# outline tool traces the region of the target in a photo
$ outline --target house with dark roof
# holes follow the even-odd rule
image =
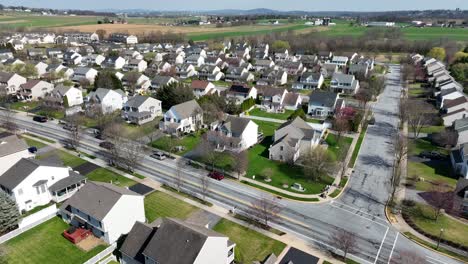
[[[40,80],[30,80],[20,86],[20,90],[18,94],[18,99],[23,100],[31,101],[32,100],[37,100],[41,98],[43,98],[54,89],[54,85],[48,82]]]
[[[20,212],[29,211],[38,206],[46,205],[52,201],[57,202],[61,202],[75,193],[86,181],[85,177],[73,171],[69,168],[51,161],[22,158],[0,176],[0,188],[14,199]]]
[[[355,94],[358,90],[360,86],[359,87],[359,82],[355,77],[354,75],[350,75],[341,73],[334,73],[331,80],[330,85],[330,87],[334,92],[339,93]]]
[[[195,100],[191,100],[177,105],[172,106],[164,115],[163,120],[160,122],[159,126],[161,130],[171,134],[177,134],[188,133],[193,132],[199,129],[203,123],[203,111],[199,104]]]
[[[217,93],[217,91],[214,84],[210,82],[201,80],[193,80],[190,87],[193,91],[195,97],[198,98],[202,96],[209,95],[216,93]]]
[[[91,84],[93,84],[98,73],[98,71],[92,68],[84,67],[79,67],[74,70],[72,80],[73,81],[77,83],[79,83],[84,80],[86,80]]]
[[[269,69],[265,70],[261,73],[259,78],[256,83],[259,86],[276,86],[285,85],[287,82],[288,76],[287,72],[283,70],[282,70]]]
[[[464,178],[464,179],[468,179],[468,143],[463,143],[450,151],[450,158],[453,170],[455,173],[457,175]]]
[[[452,113],[461,109],[468,109],[468,100],[463,94],[463,96],[455,98],[456,99],[448,99],[444,100],[444,103],[441,109],[441,112],[444,114],[448,114]]]
[[[253,146],[258,143],[258,125],[250,119],[246,118],[238,117],[229,115],[225,119],[218,121],[213,122],[210,126],[210,130],[207,135],[207,139],[211,142],[213,142],[218,150],[229,150],[239,152],[247,149]]]
[[[128,100],[124,105],[122,112],[122,117],[127,121],[133,124],[141,125],[150,122],[154,120],[156,116],[162,116],[162,110],[161,101],[151,97],[139,95],[135,95]]]
[[[151,84],[150,78],[147,76],[141,73],[131,72],[126,72],[122,77],[121,81],[124,89],[129,91],[133,93],[137,93],[141,94],[145,92],[150,88]]]
[[[66,86],[62,84],[58,84],[46,97],[50,97],[55,99],[57,100],[47,100],[47,102],[54,101],[58,104],[54,105],[55,106],[72,107],[81,105],[83,102],[83,93],[81,89],[71,86]]]
[[[251,73],[250,73],[248,69],[244,67],[237,67],[229,66],[227,70],[226,71],[225,77],[225,81],[230,82],[249,82],[254,80],[255,76]]]
[[[246,100],[250,98],[256,99],[257,97],[257,90],[255,87],[247,85],[248,84],[237,84],[237,83],[232,85],[226,93],[226,98],[229,100],[234,100],[235,104],[240,104]]]
[[[6,92],[4,93],[11,95],[11,94],[15,94],[20,90],[20,86],[28,81],[27,80],[27,79],[15,73],[1,72],[0,73],[0,89],[4,91]]]
[[[174,264],[234,264],[234,249],[236,245],[225,236],[210,229],[180,220],[172,218],[156,219],[156,221],[150,224],[146,224],[142,222],[136,222],[128,234],[120,249],[122,255],[121,264],[153,264],[157,263]]]
[[[28,151],[29,146],[24,139],[20,138],[16,135],[6,132],[2,132],[0,135],[0,175],[2,174],[23,158],[30,158],[35,156]]]
[[[62,204],[59,209],[59,214],[64,221],[76,227],[83,227],[92,231],[95,236],[102,239],[107,243],[111,244],[117,241],[121,235],[129,233],[136,222],[145,222],[144,196],[122,187],[119,187],[110,183],[96,182],[89,181],[77,192]]]
[[[170,76],[160,75],[156,75],[151,81],[151,89],[157,89],[168,86],[174,83],[175,83],[179,82],[174,78]]]
[[[222,80],[220,79],[224,78],[224,74],[221,70],[219,66],[211,65],[203,65],[199,68],[198,73],[198,77],[200,80],[217,81]]]
[[[457,212],[460,212],[463,217],[468,218],[468,179],[466,178],[459,178],[454,193],[453,209]]]
[[[285,162],[294,163],[300,156],[313,148],[318,146],[323,132],[314,129],[301,118],[297,116],[294,120],[290,120],[284,123],[276,130],[273,138],[273,142],[269,149],[269,159]]]
[[[308,114],[316,117],[320,117],[325,118],[334,115],[336,109],[344,107],[344,101],[340,100],[339,94],[331,92],[321,91],[314,91],[309,95]]]
[[[148,65],[146,61],[142,59],[136,59],[132,58],[127,61],[123,68],[126,71],[133,71],[142,72],[146,70]]]

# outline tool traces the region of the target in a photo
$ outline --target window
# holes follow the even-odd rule
[[[56,178],[53,176],[50,178],[53,180]]]
[[[36,190],[37,194],[40,194],[39,187],[36,187]]]
[[[284,149],[284,147],[282,146],[280,146],[280,151],[283,151]]]
[[[41,187],[41,191],[42,193],[46,192],[46,189],[44,184],[39,187]]]

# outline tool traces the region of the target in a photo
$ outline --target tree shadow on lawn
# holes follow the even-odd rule
[[[451,165],[448,160],[426,160],[420,163],[424,164],[433,169],[434,169],[434,173],[439,175],[443,175],[446,177],[452,178],[454,179],[458,179],[458,177],[453,173],[451,169]]]

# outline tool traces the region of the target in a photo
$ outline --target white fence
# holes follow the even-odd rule
[[[57,213],[57,209],[56,204],[54,204],[50,206],[39,211],[24,218],[20,220],[19,225],[18,223],[19,228],[23,228],[41,220],[46,218],[51,215],[55,215]]]
[[[53,208],[51,206],[23,219],[21,222],[22,226],[0,237],[0,244],[1,244],[27,231],[55,217],[56,217],[56,213],[57,209],[54,204]],[[29,217],[30,217],[31,220],[27,220],[28,224],[22,222]],[[40,212],[44,211],[45,209],[48,214],[42,213]],[[42,216],[42,218],[37,217],[35,216],[36,214]]]
[[[112,253],[116,248],[116,244],[114,243],[107,248],[96,255],[87,261],[82,264],[93,264],[97,263],[103,258]]]

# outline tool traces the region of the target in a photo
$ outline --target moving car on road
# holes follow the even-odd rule
[[[225,178],[224,177],[224,175],[222,173],[215,171],[210,172],[208,175],[211,179],[212,178],[220,181]]]
[[[153,152],[150,156],[151,157],[159,160],[163,160],[167,157],[166,156],[163,152],[157,151]]]
[[[48,118],[44,116],[34,116],[33,119],[33,121],[40,122],[40,123],[44,123],[48,121]]]

